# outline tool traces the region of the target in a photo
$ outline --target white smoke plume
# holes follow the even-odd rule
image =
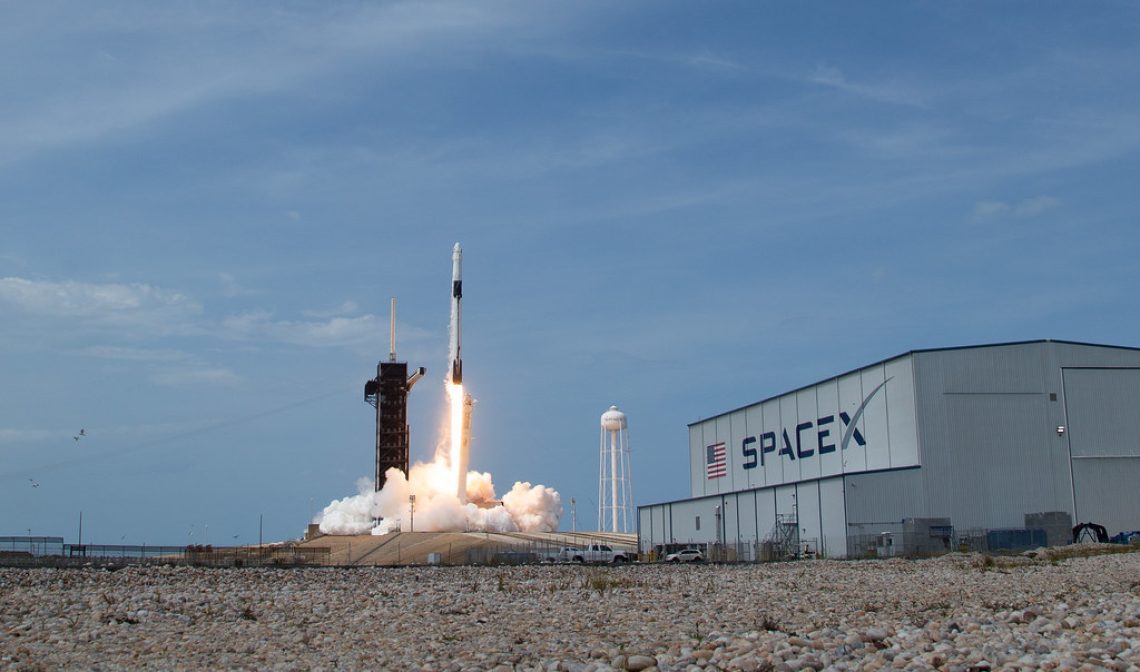
[[[397,468],[387,470],[385,486],[380,492],[373,492],[369,479],[358,480],[358,495],[331,502],[314,520],[324,534],[352,535],[365,533],[382,534],[398,530],[432,531],[555,532],[563,511],[559,493],[551,488],[518,481],[499,503],[496,499],[491,473],[468,471],[465,480],[466,503],[459,499],[460,474],[452,471],[453,464],[466,470],[466,454],[461,441],[464,424],[464,393],[462,385],[450,380],[452,362],[459,362],[460,310],[459,297],[453,296],[450,322],[447,390],[451,413],[446,440],[437,445],[435,459],[429,463],[415,463],[407,477]],[[453,282],[461,280],[460,266],[461,250],[458,241],[453,248]],[[415,495],[414,511],[408,499]]]
[[[398,469],[388,469],[385,487],[379,492],[372,492],[372,482],[364,477],[356,483],[359,494],[331,502],[314,519],[322,533],[334,535],[383,534],[399,530],[431,531],[556,532],[563,510],[559,493],[551,488],[518,481],[499,503],[496,499],[491,474],[471,470],[467,475],[467,504],[462,503],[448,491],[450,472],[445,461],[438,457],[433,462],[413,464],[408,478]],[[409,497],[414,493],[416,497],[414,513],[410,509]]]

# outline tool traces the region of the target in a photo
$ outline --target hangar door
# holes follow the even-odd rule
[[[1066,368],[1062,370],[1069,446],[1072,467],[1076,522],[1095,522],[1104,525],[1111,535],[1124,530],[1140,529],[1140,368]]]

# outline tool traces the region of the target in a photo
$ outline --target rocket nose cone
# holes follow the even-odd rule
[[[453,248],[453,252],[456,253],[461,253],[462,250],[459,242],[456,242]]]

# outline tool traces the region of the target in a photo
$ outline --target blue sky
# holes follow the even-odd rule
[[[421,2],[411,3],[7,2],[0,14],[0,534],[54,534],[74,540],[83,510],[86,542],[171,543],[253,541],[262,514],[267,540],[297,536],[314,512],[372,472],[372,416],[361,389],[387,351],[388,297],[399,297],[399,355],[429,372],[410,397],[413,460],[431,457],[442,421],[451,244],[464,244],[464,381],[476,397],[471,467],[492,472],[501,495],[516,479],[549,485],[578,500],[581,525],[596,520],[598,416],[612,403],[629,413],[636,501],[643,504],[687,496],[687,423],[914,348],[1046,338],[1138,346],[1138,151],[1140,147],[1140,10],[1132,3],[919,3]]]

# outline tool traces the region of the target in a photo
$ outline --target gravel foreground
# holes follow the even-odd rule
[[[957,554],[933,560],[821,561],[739,566],[632,566],[600,568],[569,566],[318,569],[293,570],[142,567],[111,572],[100,570],[0,569],[0,669],[193,669],[556,670],[600,672],[606,670],[767,670],[984,669],[1140,670],[1140,552],[1056,561]]]

